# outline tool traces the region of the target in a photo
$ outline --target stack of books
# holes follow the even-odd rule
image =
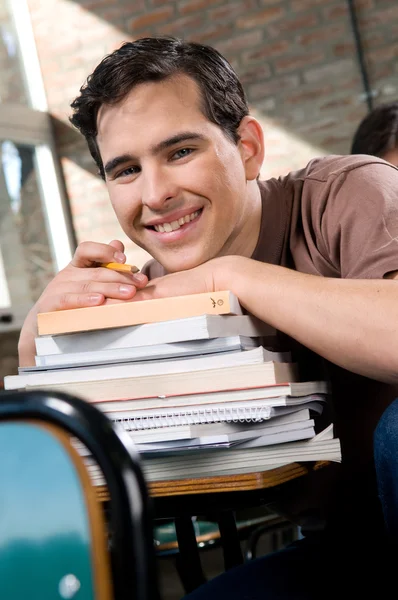
[[[289,352],[278,352],[272,349],[276,333],[270,326],[244,313],[236,297],[229,291],[217,292],[38,314],[38,336],[36,340],[36,367],[20,368],[18,374],[4,377],[5,389],[43,389],[66,392],[78,396],[95,405],[129,434],[142,454],[144,470],[149,481],[157,481],[262,471],[299,461],[341,460],[339,439],[334,438],[332,422],[320,432],[316,420],[321,416],[328,401],[329,389],[326,381],[299,381],[298,369]]]

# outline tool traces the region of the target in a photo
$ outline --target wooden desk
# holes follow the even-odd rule
[[[223,476],[153,482],[147,484],[152,499],[155,519],[173,519],[175,523],[180,557],[180,568],[190,573],[191,591],[206,581],[203,573],[192,520],[192,516],[205,514],[218,523],[225,570],[243,563],[243,557],[235,519],[235,511],[241,508],[264,506],[275,500],[281,487],[329,464],[328,460],[315,463],[293,463],[274,469],[261,472]],[[106,503],[108,496],[106,486],[97,487],[97,495],[99,500]]]
[[[213,494],[223,492],[243,492],[273,488],[287,482],[307,474],[312,470],[316,470],[329,464],[329,461],[320,461],[316,463],[292,463],[278,468],[260,472],[255,472],[247,474],[235,474],[223,476],[151,482],[148,485],[149,491],[152,498],[175,497],[200,494]],[[97,496],[100,501],[108,501],[108,495],[106,486],[97,486]]]

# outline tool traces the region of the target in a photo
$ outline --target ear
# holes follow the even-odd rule
[[[238,128],[238,133],[240,137],[238,144],[245,170],[247,180],[254,180],[258,177],[264,158],[264,139],[262,127],[258,121],[253,117],[249,115],[243,118]]]

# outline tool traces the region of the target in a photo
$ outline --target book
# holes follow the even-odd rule
[[[137,428],[130,429],[128,422],[121,420],[115,420],[117,428],[128,433],[138,449],[148,443],[152,444],[171,441],[177,443],[200,438],[205,442],[214,443],[216,437],[220,443],[239,443],[272,432],[277,433],[284,431],[284,427],[296,429],[301,429],[311,421],[311,427],[314,414],[320,414],[323,408],[321,403],[309,402],[305,408],[285,407],[277,407],[278,412],[270,416],[276,417],[257,421],[249,419],[237,422],[225,421],[213,422],[204,424],[200,423],[163,425],[159,428],[143,429]],[[82,455],[90,455],[89,451],[74,437],[74,444]],[[288,413],[284,411],[288,408]]]
[[[262,436],[269,432],[278,433],[285,430],[284,428],[293,424],[297,427],[303,427],[303,424],[311,420],[309,408],[303,408],[294,412],[272,418],[267,420],[255,422],[248,421],[240,422],[223,422],[210,424],[165,426],[161,428],[130,430],[130,436],[136,444],[152,443],[174,441],[178,442],[198,438],[204,439],[209,438],[216,438],[224,442],[231,442],[242,441]]]
[[[145,478],[149,482],[188,479],[227,475],[237,475],[247,473],[260,472],[281,467],[288,464],[299,462],[305,462],[326,461],[341,462],[341,449],[339,439],[333,437],[333,424],[310,439],[277,444],[266,447],[240,449],[236,447],[214,450],[202,450],[185,453],[181,452],[173,456],[142,455],[142,466]],[[98,466],[94,464],[90,457],[85,457],[85,462],[94,485],[104,485],[104,480]]]
[[[78,366],[101,365],[128,362],[150,361],[177,358],[189,358],[197,355],[212,354],[220,352],[244,351],[259,346],[259,342],[256,338],[240,336],[231,336],[206,340],[181,342],[139,347],[133,347],[91,351],[59,354],[52,354],[44,356],[36,356],[35,360],[36,364],[35,370],[45,370],[57,368],[72,368]],[[282,362],[288,362],[291,358],[290,353],[284,353]],[[32,371],[31,368],[20,368],[18,373]]]
[[[273,405],[271,399],[265,400],[245,401],[241,403],[236,402],[205,406],[189,407],[185,409],[171,409],[158,411],[144,410],[136,410],[120,412],[111,412],[103,411],[109,419],[122,425],[125,430],[144,430],[160,428],[203,424],[248,422],[255,423],[262,422],[275,417],[295,412],[305,407],[317,414],[321,414],[326,404],[326,398],[319,395],[312,395],[302,398],[299,404]],[[100,402],[97,406],[101,411],[103,406]]]
[[[192,411],[211,405],[224,405],[228,403],[232,406],[236,403],[252,400],[260,400],[273,399],[268,404],[273,406],[298,404],[309,400],[305,396],[318,395],[326,395],[330,393],[330,386],[325,380],[296,382],[272,384],[261,387],[249,387],[245,389],[234,389],[230,388],[226,390],[176,395],[162,395],[154,397],[137,397],[132,400],[125,399],[121,400],[117,398],[109,401],[99,401],[101,410],[111,413],[121,411],[128,412],[142,410],[162,411],[181,409],[187,410],[189,407]]]
[[[191,341],[198,342],[218,338],[237,336],[243,336],[247,338],[263,338],[263,345],[272,345],[276,335],[275,329],[252,316],[246,315],[205,315],[133,326],[128,326],[65,334],[36,336],[35,343],[37,356],[83,352],[89,353],[104,350],[114,350],[122,348],[130,348]]]
[[[38,374],[34,384],[27,381],[29,375],[20,375],[8,376],[4,378],[5,389],[36,389],[60,391],[79,396],[87,401],[94,402],[140,398],[144,397],[168,395],[177,395],[183,393],[202,393],[249,387],[258,387],[274,384],[298,381],[297,367],[294,363],[268,362],[249,364],[231,367],[192,371],[165,373],[141,376],[128,376],[108,378],[104,371],[110,367],[97,368],[98,375],[91,374],[90,378],[84,381],[72,380],[62,383],[43,381],[43,374]],[[137,365],[128,365],[132,370]]]
[[[142,378],[150,376],[171,376],[175,374],[187,373],[186,377],[197,371],[204,372],[223,368],[246,366],[260,364],[265,368],[268,364],[268,372],[276,371],[276,365],[286,364],[285,372],[293,371],[293,363],[284,363],[280,362],[283,357],[280,353],[267,350],[261,346],[253,349],[241,352],[227,352],[177,360],[147,361],[143,362],[83,367],[68,369],[49,370],[42,372],[36,372],[34,367],[24,370],[21,374],[6,376],[4,380],[5,389],[9,390],[25,388],[29,386],[45,385],[57,385],[71,383],[101,382],[120,379],[131,380],[138,377]]]
[[[227,436],[210,436],[188,440],[182,440],[154,443],[136,444],[137,450],[144,455],[148,454],[161,456],[164,455],[168,456],[176,453],[209,450],[216,450],[230,448],[239,449],[243,449],[268,446],[312,438],[315,434],[314,423],[312,419],[306,427],[294,423],[286,425],[283,431],[268,433],[265,435],[242,442],[229,440]]]
[[[268,445],[282,441],[290,441],[312,437],[315,433],[313,420],[310,415],[310,410],[306,408],[289,414],[277,417],[266,422],[256,423],[223,423],[208,425],[201,425],[174,427],[165,427],[160,429],[140,431],[129,431],[128,433],[139,452],[164,452],[190,450],[229,447],[240,445],[247,441],[259,439],[258,445]],[[81,455],[89,455],[89,451],[76,439],[75,444]]]
[[[300,461],[333,460],[339,462],[341,458],[340,444],[333,438],[333,427],[331,424],[327,429],[311,439],[299,442],[288,442],[269,446],[266,449],[262,448],[242,449],[238,447],[225,449],[220,449],[215,452],[210,452],[205,450],[194,453],[181,453],[177,456],[163,457],[152,456],[147,460],[143,460],[144,473],[150,481],[189,478],[206,474],[207,476],[258,471],[269,465],[278,466]],[[326,454],[330,458],[325,458]]]
[[[284,427],[283,431],[275,432],[270,432],[261,436],[243,441],[236,445],[237,449],[245,449],[261,447],[307,439],[313,438],[315,435],[314,420],[309,420],[305,427],[298,425],[300,424],[293,423]]]
[[[135,301],[81,308],[40,313],[37,316],[38,334],[43,335],[67,333],[150,323],[196,316],[207,314],[221,314],[242,315],[242,310],[237,297],[229,290],[209,293],[203,293],[148,300]]]

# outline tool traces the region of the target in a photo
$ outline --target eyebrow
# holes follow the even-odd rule
[[[150,153],[154,155],[158,154],[168,148],[185,141],[204,141],[206,138],[199,133],[186,131],[188,132],[181,132],[154,145],[150,149]],[[105,165],[104,168],[105,173],[109,175],[116,168],[122,164],[133,160],[138,161],[137,157],[129,153],[125,153],[109,160]]]

